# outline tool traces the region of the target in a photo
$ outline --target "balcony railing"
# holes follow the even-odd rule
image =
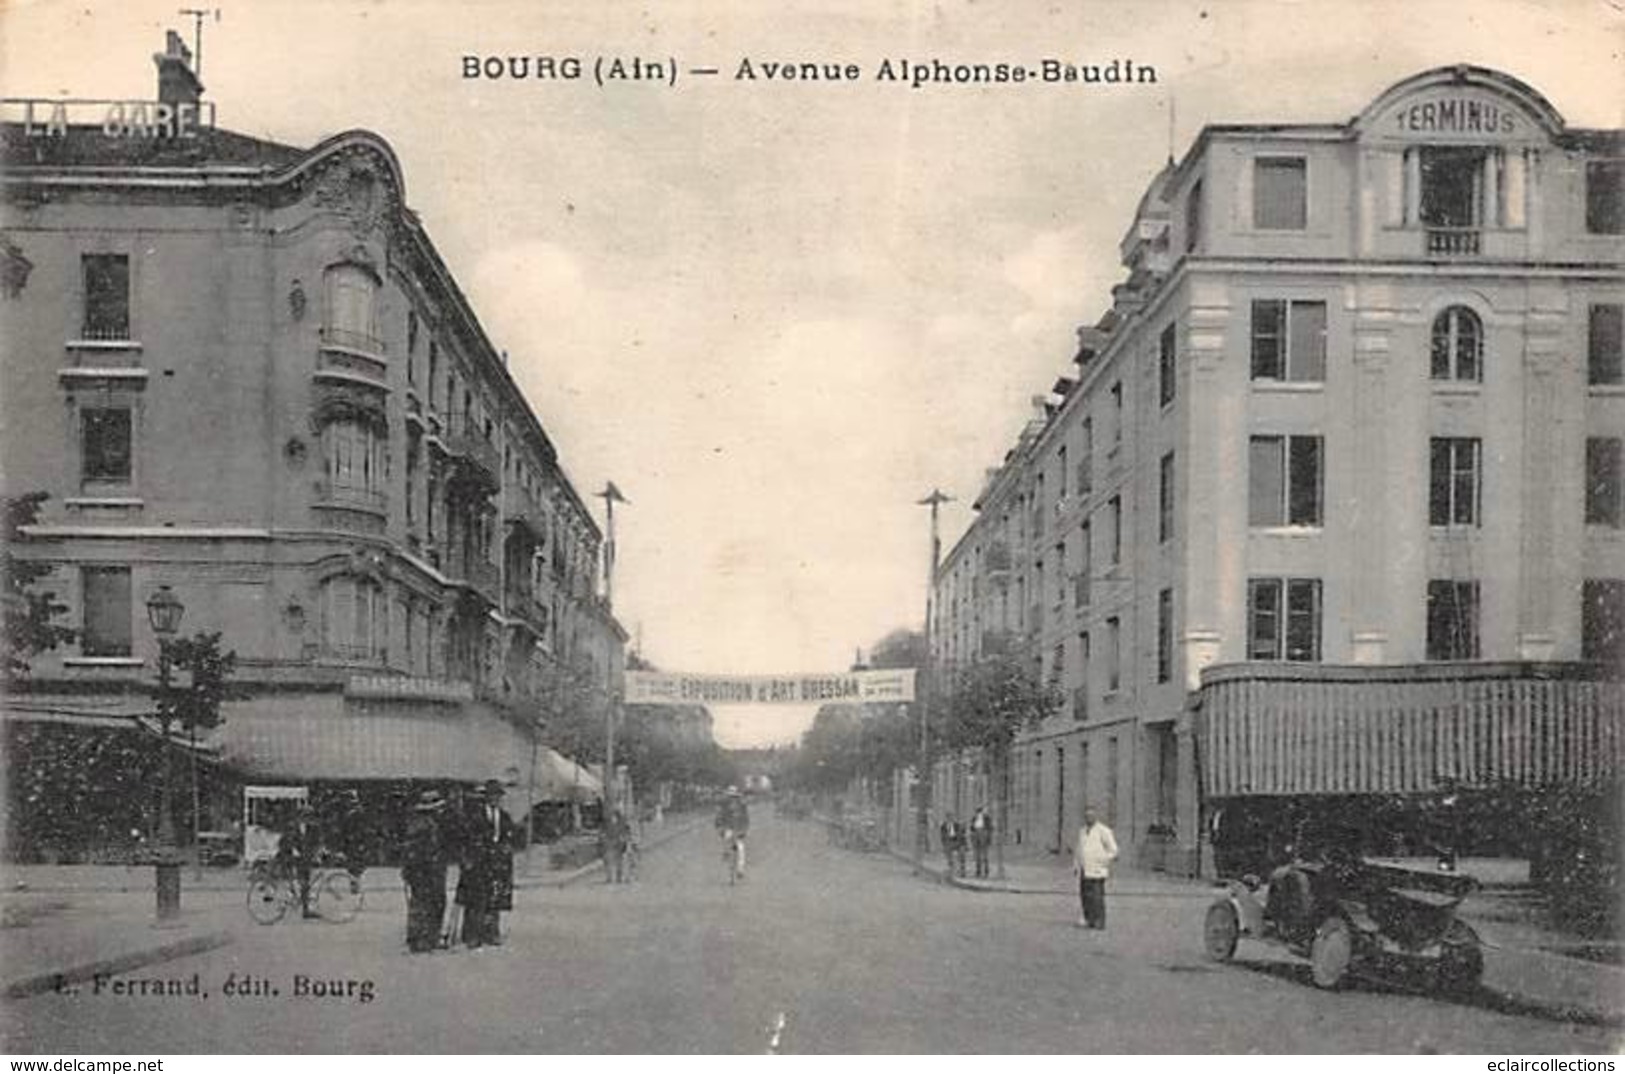
[[[1481,254],[1481,231],[1476,228],[1457,228],[1429,227],[1426,233],[1426,251],[1428,255],[1445,256],[1469,256]]]
[[[101,342],[127,342],[131,340],[130,326],[127,320],[121,323],[115,320],[103,320],[93,324],[89,323],[82,325],[79,338],[86,341]]]
[[[489,491],[495,491],[499,484],[501,472],[501,460],[496,448],[481,436],[463,433],[445,435],[442,439],[448,454],[458,465],[464,476],[483,486]]]
[[[500,572],[494,564],[471,557],[454,557],[450,558],[443,571],[454,583],[467,586],[486,598],[494,605],[498,600],[500,589]]]
[[[387,499],[384,490],[348,487],[324,480],[317,483],[315,505],[319,507],[364,511],[375,514],[385,514],[387,505]]]
[[[382,361],[387,354],[385,341],[368,333],[342,328],[323,326],[320,330],[320,335],[323,346],[343,349],[375,357]]]

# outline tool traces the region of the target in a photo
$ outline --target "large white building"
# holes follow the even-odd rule
[[[1039,399],[1028,427],[979,496],[977,519],[946,556],[936,580],[933,653],[951,671],[996,646],[1017,645],[1068,698],[1063,712],[1019,736],[1011,773],[1009,829],[1024,842],[1059,847],[1093,800],[1142,863],[1193,870],[1217,802],[1259,795],[1419,793],[1454,785],[1564,778],[1561,750],[1541,752],[1546,705],[1573,714],[1576,748],[1609,771],[1617,759],[1620,698],[1617,676],[1625,605],[1625,512],[1620,489],[1625,396],[1620,344],[1625,233],[1625,135],[1570,127],[1536,90],[1501,72],[1455,65],[1423,72],[1390,87],[1347,123],[1211,126],[1153,179],[1120,245],[1128,276],[1099,324],[1081,331],[1075,370]],[[993,792],[975,763],[941,763],[937,799],[958,811]],[[1453,720],[1507,749],[1458,757],[1445,746]],[[1441,705],[1439,695],[1483,684],[1484,707]]]

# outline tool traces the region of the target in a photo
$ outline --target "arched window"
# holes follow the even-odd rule
[[[1480,382],[1482,378],[1483,329],[1477,314],[1465,306],[1452,306],[1441,312],[1433,322],[1431,337],[1431,377],[1435,380],[1470,382]]]
[[[324,651],[327,655],[348,661],[381,663],[387,660],[388,614],[382,588],[369,577],[339,574],[322,584],[321,599]]]
[[[369,272],[357,265],[345,263],[332,266],[325,273],[326,297],[325,333],[333,342],[376,350],[374,316],[377,282]]]

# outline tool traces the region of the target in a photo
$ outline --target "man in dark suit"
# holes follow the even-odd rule
[[[457,903],[463,907],[462,941],[470,949],[501,944],[500,913],[512,909],[513,871],[513,851],[519,837],[519,828],[502,808],[503,786],[499,780],[489,780],[467,819],[462,870],[457,889]]]
[[[992,842],[993,832],[993,821],[985,807],[978,807],[969,824],[969,836],[973,852],[975,877],[987,878],[989,874],[988,852]]]
[[[407,939],[409,951],[419,953],[435,950],[439,942],[441,921],[445,914],[447,866],[445,835],[440,825],[446,802],[438,791],[428,789],[420,795],[413,813],[407,820],[401,858],[401,869],[407,892]]]

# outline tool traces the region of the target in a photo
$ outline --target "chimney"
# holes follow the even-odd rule
[[[158,98],[160,102],[172,106],[182,104],[197,104],[204,88],[191,66],[192,54],[178,33],[169,29],[166,38],[166,51],[152,56],[158,69]]]

